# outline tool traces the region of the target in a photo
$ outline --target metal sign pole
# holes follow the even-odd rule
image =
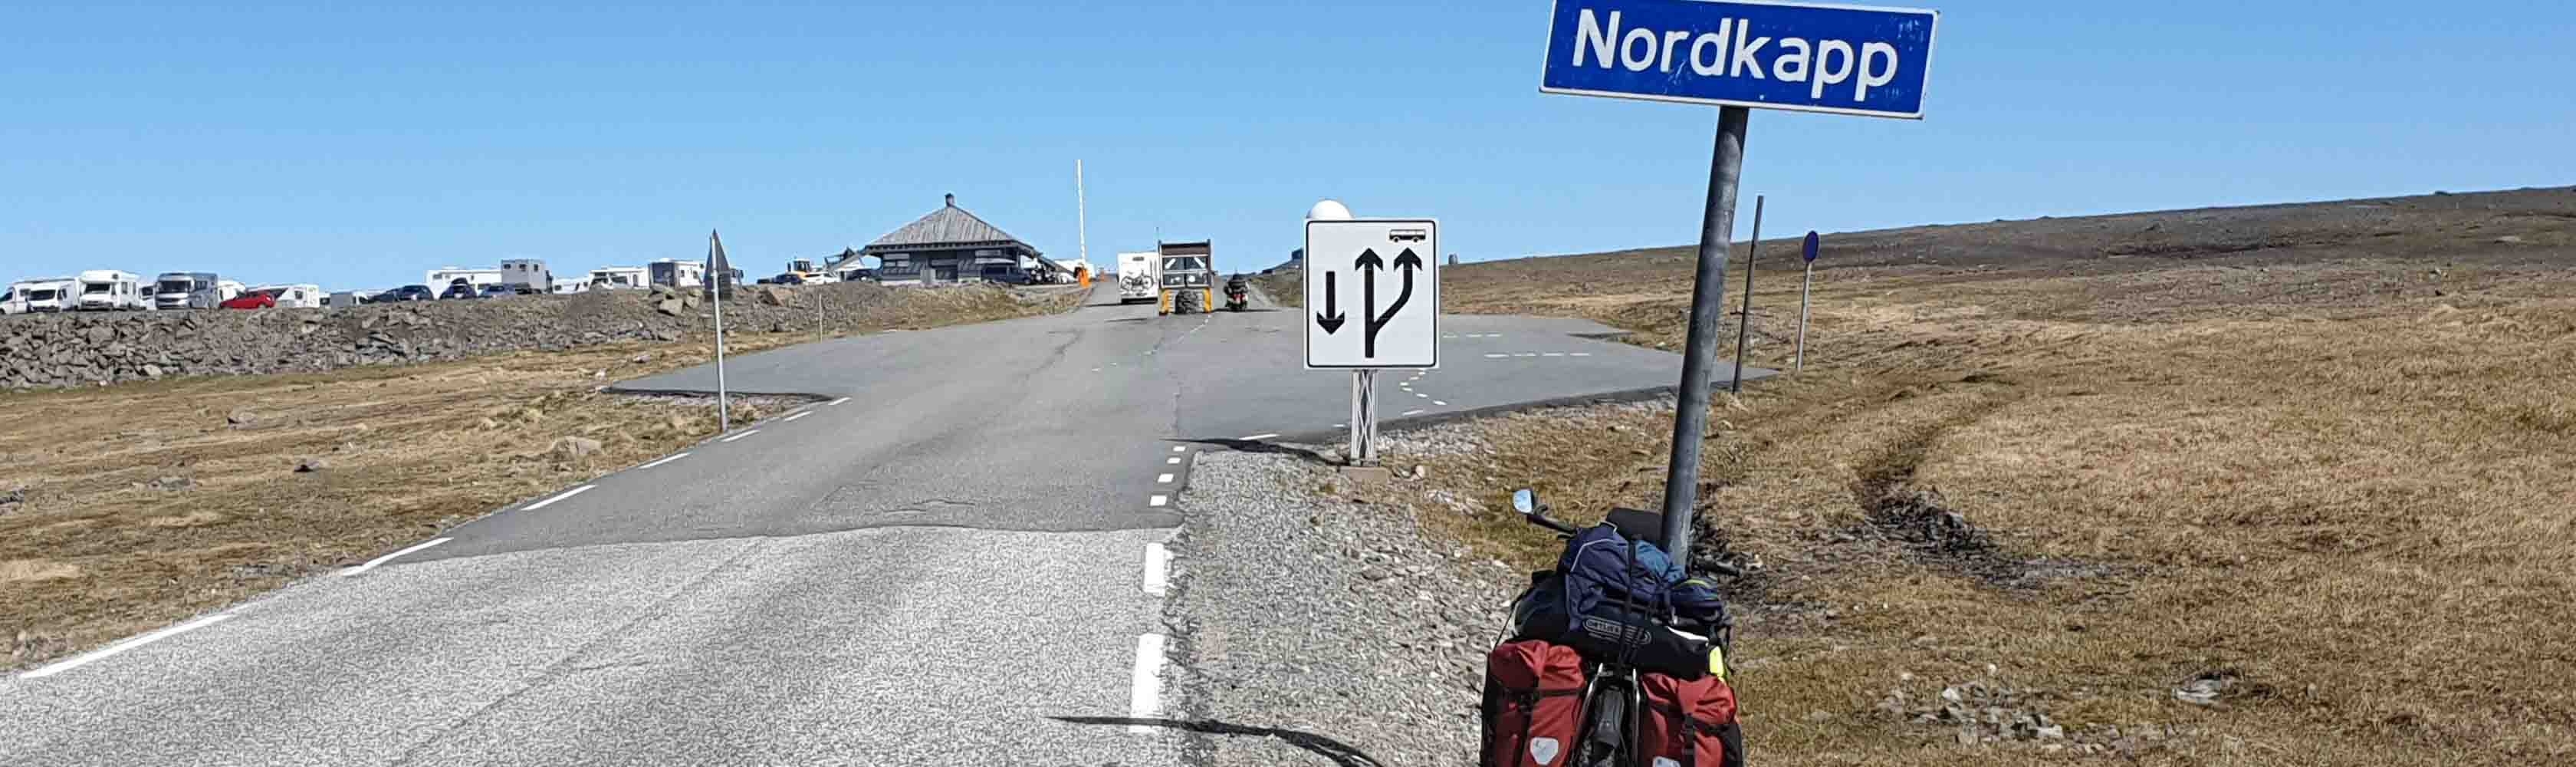
[[[1681,382],[1677,394],[1677,408],[1663,509],[1662,543],[1665,549],[1686,569],[1703,437],[1706,429],[1710,392],[1709,367],[1715,355],[1722,314],[1725,271],[1750,110],[1739,106],[1724,106],[1715,136],[1710,174]]]
[[[1797,334],[1796,348],[1793,366],[1793,375],[1803,372],[1803,358],[1811,298],[1813,265],[1813,261],[1808,261],[1805,266],[1802,281],[1801,310]]]
[[[1375,369],[1354,369],[1352,403],[1350,418],[1350,445],[1348,454],[1352,466],[1376,466],[1378,461],[1374,443],[1376,434],[1377,419],[1374,387]]]
[[[1742,308],[1739,315],[1738,336],[1729,391],[1740,394],[1743,377],[1743,367],[1749,341],[1749,330],[1752,318],[1751,309],[1754,275],[1760,241],[1759,235],[1763,218],[1764,196],[1757,194],[1757,209],[1753,224],[1752,238],[1748,244],[1748,258],[1744,268],[1745,284],[1741,299]]]
[[[720,433],[730,432],[729,399],[725,375],[725,336],[722,310],[721,306],[725,272],[729,270],[721,250],[720,239],[711,231],[711,261],[717,266],[711,289],[715,332],[715,352],[720,422]]]

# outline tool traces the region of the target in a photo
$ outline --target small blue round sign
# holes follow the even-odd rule
[[[1817,232],[1811,231],[1804,237],[1802,248],[1802,256],[1803,260],[1810,263],[1818,258],[1820,246],[1820,237]]]

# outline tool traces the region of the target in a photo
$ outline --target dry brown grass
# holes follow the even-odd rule
[[[1949,683],[1983,679],[2048,690],[2044,708],[2075,732],[2099,725],[2177,727],[2187,735],[2139,744],[2143,761],[2171,764],[2543,764],[2576,757],[2576,543],[2576,280],[2576,193],[2554,190],[2250,211],[2207,211],[1855,234],[1841,264],[1821,271],[1814,356],[1803,376],[1762,384],[1714,415],[1700,511],[1763,575],[1740,588],[1749,615],[1741,643],[1750,726],[1765,764],[2039,764],[2078,758],[2031,742],[1955,746],[1950,731],[1875,711],[1893,689],[1923,700]],[[1625,405],[1506,416],[1475,427],[1492,452],[1422,456],[1434,479],[1387,493],[1425,510],[1430,489],[1462,494],[1501,510],[1510,484],[1534,483],[1562,509],[1653,505],[1660,497],[1671,412]],[[1688,288],[1688,255],[1667,251],[1461,266],[1444,286],[1450,309],[1578,314],[1639,331],[1638,343],[1679,345]],[[1996,541],[1992,551],[1933,552],[1870,520],[1889,491],[1932,490]],[[1424,513],[1434,526],[1527,565],[1553,547],[1500,514]],[[2241,676],[2223,707],[2176,702],[2172,689],[2205,670]],[[1765,316],[1795,318],[1795,273],[1764,277],[1756,296]],[[1784,363],[1787,322],[1764,322],[1756,360]]]
[[[295,375],[189,379],[60,391],[0,394],[0,421],[19,425],[0,434],[0,491],[26,487],[24,504],[0,505],[0,638],[13,640],[7,666],[30,666],[374,556],[488,512],[669,452],[717,431],[711,404],[601,394],[608,381],[703,363],[713,354],[707,343],[614,345],[564,353],[516,353],[450,363]],[[840,333],[982,321],[1070,308],[1070,294],[1027,303],[993,291],[923,291]],[[809,333],[735,334],[731,348],[744,353],[814,339]],[[549,452],[555,440],[572,435],[601,441],[601,451],[578,459]],[[294,472],[303,457],[321,457],[329,467],[313,474]],[[735,417],[759,417],[758,409],[736,404]],[[185,478],[191,486],[164,488],[162,478]],[[237,410],[252,417],[247,425],[227,423]]]

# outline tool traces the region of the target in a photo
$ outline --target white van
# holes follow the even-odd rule
[[[34,313],[67,311],[77,305],[78,281],[68,278],[45,278],[18,282],[12,287],[24,312]]]
[[[145,308],[140,292],[140,276],[116,270],[87,270],[78,275],[79,295],[74,308],[85,311],[131,311]]]
[[[1161,260],[1159,251],[1119,253],[1119,294],[1121,303],[1157,300],[1159,294],[1160,270]]]
[[[16,286],[13,285],[5,289],[0,289],[0,316],[15,314],[22,314],[27,311],[24,302],[19,298]]]
[[[643,267],[604,267],[590,271],[587,282],[591,289],[642,289],[649,286],[647,269]]]

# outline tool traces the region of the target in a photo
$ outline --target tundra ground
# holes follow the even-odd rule
[[[1700,553],[1752,564],[1755,574],[1736,585],[1747,724],[1761,763],[1803,765],[2037,764],[2125,755],[2150,764],[2337,765],[2562,763],[2576,752],[2576,505],[2576,190],[2556,189],[1900,229],[1827,238],[1804,371],[1718,398],[1702,466]],[[1671,409],[1622,405],[1529,412],[1466,424],[1473,446],[1391,458],[1428,467],[1429,480],[1377,486],[1370,501],[1406,506],[1429,527],[1524,568],[1543,566],[1554,542],[1507,514],[1510,488],[1533,484],[1569,517],[1659,504],[1671,431]],[[1679,349],[1692,281],[1690,248],[1470,264],[1445,270],[1448,311],[1576,315],[1631,329],[1638,344]],[[1794,240],[1762,243],[1752,363],[1788,369],[1799,296]]]

